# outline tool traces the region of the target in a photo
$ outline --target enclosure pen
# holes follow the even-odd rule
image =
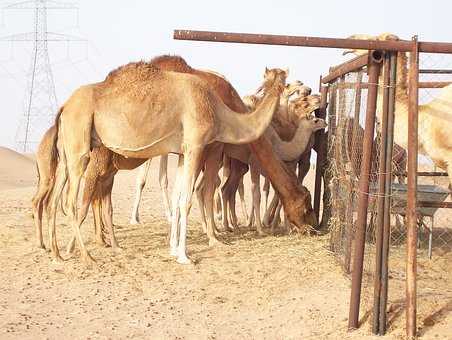
[[[377,334],[385,334],[388,324],[388,299],[391,259],[401,256],[400,241],[407,242],[404,256],[405,276],[400,275],[405,283],[406,332],[408,338],[416,337],[417,299],[425,296],[418,294],[417,279],[417,249],[420,241],[418,227],[425,227],[423,216],[431,216],[439,208],[452,208],[452,202],[444,202],[449,192],[433,186],[418,185],[418,177],[433,176],[440,178],[448,175],[443,172],[418,171],[418,132],[419,89],[439,89],[452,84],[450,80],[427,81],[420,79],[419,74],[450,75],[452,70],[443,68],[419,68],[419,55],[423,53],[440,54],[452,54],[452,43],[422,42],[415,37],[411,40],[365,40],[218,32],[175,30],[173,38],[183,40],[349,49],[356,50],[367,50],[367,53],[329,69],[329,74],[320,77],[321,106],[315,115],[328,119],[328,133],[319,132],[316,144],[317,158],[314,194],[314,208],[318,217],[322,216],[320,229],[330,231],[330,249],[340,260],[345,272],[353,274],[348,324],[350,329],[358,328],[363,279],[367,287],[373,286],[373,316],[372,331]],[[408,111],[407,120],[403,124],[408,127],[408,140],[403,142],[408,146],[408,166],[406,170],[401,166],[405,150],[395,143],[397,110]],[[406,239],[401,236],[405,233],[405,228],[397,224],[395,230],[391,230],[390,215],[406,217]],[[407,102],[399,102],[398,93],[400,88],[406,91]],[[367,279],[368,273],[363,277],[363,269],[373,271],[373,284]],[[429,256],[431,257],[433,225],[429,230]],[[409,66],[400,62],[402,56],[409,55]],[[323,178],[323,209],[320,215],[322,180]],[[445,238],[444,244],[450,247],[452,239]],[[361,113],[364,102],[366,106],[365,117]],[[393,176],[398,177],[399,183],[393,183]],[[408,177],[408,185],[404,185],[404,177]],[[403,78],[404,73],[408,73],[408,80]],[[365,129],[360,124],[365,118]]]

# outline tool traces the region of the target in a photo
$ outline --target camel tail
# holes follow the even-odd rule
[[[51,177],[54,178],[55,176],[57,166],[59,159],[59,155],[57,146],[60,121],[60,117],[63,111],[64,107],[63,105],[58,111],[56,116],[54,125],[55,127],[55,132],[53,136],[51,152],[50,167]]]

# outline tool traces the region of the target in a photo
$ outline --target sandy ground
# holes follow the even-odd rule
[[[328,249],[328,237],[270,236],[259,238],[251,231],[242,228],[236,232],[222,234],[221,239],[229,245],[209,249],[206,237],[200,232],[199,211],[195,208],[190,218],[188,241],[189,254],[196,264],[182,267],[169,257],[166,242],[168,224],[165,219],[157,182],[157,161],[153,167],[149,183],[145,190],[142,204],[141,225],[133,226],[128,223],[134,189],[134,172],[126,172],[118,174],[114,190],[114,215],[118,238],[125,251],[117,255],[108,248],[98,248],[93,242],[93,225],[91,215],[85,223],[83,231],[88,248],[99,264],[96,268],[85,268],[77,257],[67,260],[63,266],[52,265],[49,254],[35,249],[30,204],[30,200],[35,190],[34,162],[30,159],[1,148],[0,180],[0,339],[112,339],[135,338],[160,339],[381,339],[370,335],[369,307],[362,307],[363,327],[353,332],[347,332],[348,301],[350,292],[350,282]],[[442,294],[428,292],[420,298],[418,322],[421,336],[426,339],[450,339],[452,332],[452,298],[450,273],[440,269],[452,262],[450,253],[436,259],[435,272],[429,269],[425,258],[421,259],[421,269],[429,273],[421,284],[434,288],[441,282],[448,282],[449,286],[440,286]],[[403,299],[390,297],[390,330],[384,339],[403,338],[404,314]],[[67,243],[70,233],[65,218],[60,216],[57,230],[60,247]]]

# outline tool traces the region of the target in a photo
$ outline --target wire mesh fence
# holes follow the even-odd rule
[[[364,123],[366,119],[367,85],[368,80],[365,69],[347,74],[329,85],[328,100],[328,119],[329,125],[327,165],[325,177],[331,191],[331,218],[329,222],[330,238],[330,247],[346,273],[350,274],[353,267],[354,237],[356,231],[358,188],[363,151]],[[405,211],[407,188],[405,182],[407,154],[406,150],[408,98],[407,89],[407,58],[402,53],[397,59],[397,70],[394,136],[390,193],[391,210],[389,263],[388,330],[404,312],[406,243]],[[452,277],[449,272],[452,261],[452,210],[420,207],[418,211],[418,293],[420,324],[432,322],[430,315],[440,318],[441,314],[433,314],[444,301],[444,297],[452,298]],[[370,173],[368,198],[369,202],[366,227],[366,237],[363,272],[361,309],[367,315],[371,313],[373,300],[373,281],[376,270],[376,233],[378,186],[379,179],[382,174],[380,166],[382,99],[383,87],[381,80],[378,85],[377,107]],[[420,68],[426,71],[420,73],[420,82],[424,84],[419,90],[419,111],[428,110],[428,104],[440,95],[443,86],[452,80],[452,74],[444,70],[452,70],[452,57],[438,54],[421,54]],[[418,181],[418,201],[442,201],[450,199],[448,186],[449,181],[447,176],[435,177],[419,176]],[[433,167],[428,157],[422,156],[425,150],[421,150],[418,167],[420,172],[445,171]],[[420,118],[419,125],[419,140],[421,145],[429,135],[429,126]]]

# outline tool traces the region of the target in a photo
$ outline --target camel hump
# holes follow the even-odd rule
[[[163,55],[153,58],[150,62],[152,65],[162,70],[166,70],[183,73],[193,73],[194,69],[190,66],[188,64],[183,58],[177,55]]]

